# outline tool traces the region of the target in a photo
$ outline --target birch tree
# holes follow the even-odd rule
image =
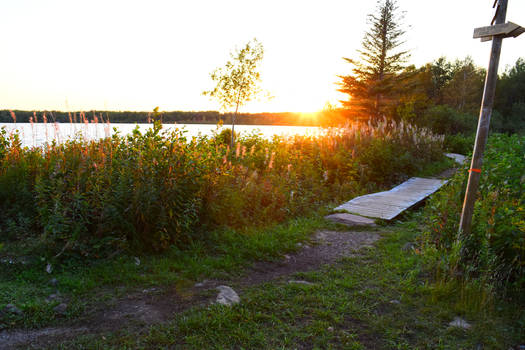
[[[255,39],[253,39],[240,49],[236,49],[230,53],[230,58],[224,66],[215,69],[210,75],[211,79],[216,83],[215,87],[211,90],[202,93],[219,102],[222,110],[230,110],[234,108],[234,112],[232,116],[231,143],[231,147],[233,150],[235,134],[234,130],[236,118],[240,107],[244,106],[248,102],[252,100],[261,92],[260,83],[261,79],[259,70],[264,52],[263,45]]]

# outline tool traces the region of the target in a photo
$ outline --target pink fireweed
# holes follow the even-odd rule
[[[239,158],[240,154],[240,150],[241,144],[238,142],[236,145],[236,150],[235,152],[236,158]]]
[[[12,111],[10,111],[11,118],[12,118],[14,123],[16,124],[16,116],[14,112]]]

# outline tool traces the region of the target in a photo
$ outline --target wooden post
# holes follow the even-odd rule
[[[464,235],[469,235],[471,232],[471,226],[475,200],[479,185],[484,150],[486,145],[495,94],[498,68],[503,38],[503,35],[494,35],[492,38],[492,47],[489,64],[486,76],[485,84],[476,137],[471,165],[469,171],[469,177],[459,227],[459,236]],[[503,24],[506,18],[507,6],[508,0],[499,0],[495,18],[495,25]]]

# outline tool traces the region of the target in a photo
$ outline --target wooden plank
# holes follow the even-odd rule
[[[519,29],[520,26],[512,22],[506,22],[508,23],[497,24],[495,25],[476,28],[474,30],[473,38],[477,38],[490,37],[497,35],[508,35],[514,31]]]
[[[351,213],[368,217],[377,218],[388,220],[392,219],[405,210],[418,203],[436,191],[447,182],[446,180],[418,178],[412,178],[388,191],[385,191],[357,197],[339,206],[334,210],[343,210]]]
[[[445,156],[446,156],[453,159],[458,163],[462,165],[465,161],[466,160],[466,156],[460,154],[454,153],[446,153]]]
[[[517,37],[525,32],[525,28],[524,28],[520,26],[519,27],[508,34],[507,37],[513,36],[514,38]]]
[[[337,213],[331,215],[325,216],[325,219],[335,222],[347,225],[348,226],[376,226],[375,221],[371,219],[365,217],[344,213]]]

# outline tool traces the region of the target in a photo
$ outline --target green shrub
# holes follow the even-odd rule
[[[436,105],[426,110],[423,114],[418,124],[428,128],[438,134],[446,135],[462,133],[465,134],[475,133],[477,125],[477,116],[471,114],[459,112],[452,108],[446,105]]]
[[[447,152],[457,153],[459,154],[468,155],[472,153],[475,139],[475,134],[466,135],[462,134],[453,134],[451,135],[445,135],[444,142],[444,147]]]
[[[64,257],[72,254],[88,256],[103,255],[116,249],[129,249],[135,251],[161,251],[173,244],[183,248],[193,241],[207,239],[203,234],[216,226],[237,227],[269,225],[314,210],[327,203],[345,200],[368,191],[387,186],[415,173],[427,163],[441,158],[443,138],[413,126],[383,121],[376,126],[357,124],[341,129],[327,129],[320,137],[298,136],[266,140],[255,134],[240,136],[233,151],[222,136],[193,138],[188,140],[181,131],[163,132],[159,123],[142,135],[137,128],[132,134],[95,141],[74,140],[37,149],[22,148],[15,138],[0,135],[1,168],[0,173],[0,194],[4,206],[1,238],[11,237],[20,238],[20,227],[37,239],[49,254]]]
[[[467,165],[459,172],[444,189],[435,195],[425,209],[428,230],[422,238],[428,253],[435,256],[438,269],[453,276],[459,275],[470,280],[479,280],[489,288],[494,287],[500,288],[507,287],[513,290],[523,291],[525,287],[525,161],[525,137],[514,135],[510,136],[497,134],[490,137],[483,164],[478,199],[475,206],[471,236],[458,238],[457,232],[467,178]]]
[[[8,135],[3,127],[0,131],[0,162],[1,166],[0,173],[0,235],[7,239],[21,239],[34,229],[34,217],[36,210],[33,195],[33,190],[35,169],[38,167],[41,160],[41,156],[39,152],[26,150],[23,149],[17,134]]]

